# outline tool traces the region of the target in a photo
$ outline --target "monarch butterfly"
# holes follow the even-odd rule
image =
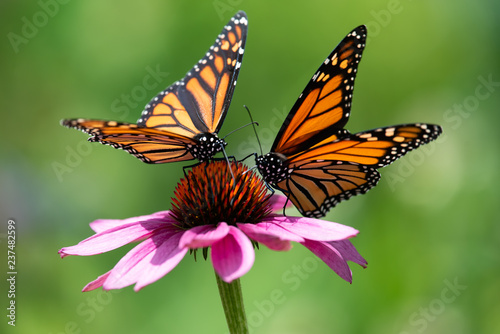
[[[147,163],[162,163],[197,159],[201,162],[209,159],[222,150],[226,144],[223,139],[219,139],[217,135],[229,107],[242,61],[247,32],[247,18],[245,12],[239,11],[224,28],[205,56],[184,77],[161,92],[148,103],[136,124],[111,121],[80,119],[67,119],[60,121],[63,126],[79,129],[91,135],[89,141],[103,143],[124,150]]]
[[[367,32],[365,26],[359,26],[349,33],[325,60],[303,91],[287,116],[272,146],[270,153],[256,157],[257,167],[266,182],[286,195],[304,216],[320,218],[325,215],[328,210],[340,202],[358,194],[363,194],[376,185],[380,178],[380,174],[376,169],[388,165],[408,152],[437,138],[442,131],[438,125],[424,124],[420,123],[397,125],[351,134],[344,127],[349,119],[355,77],[365,44]]]

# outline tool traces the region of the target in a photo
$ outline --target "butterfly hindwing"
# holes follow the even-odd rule
[[[363,194],[376,185],[381,176],[375,168],[380,168],[388,165],[412,150],[437,138],[443,132],[439,126],[430,124],[404,124],[366,131],[354,134],[346,134],[342,137],[333,136],[304,152],[288,160],[286,165],[289,171],[289,177],[277,184],[277,188],[284,189],[290,194],[289,198],[304,216],[317,217],[324,216],[328,210],[342,201],[359,194]]]
[[[299,97],[284,122],[270,151],[291,155],[329,136],[336,131],[342,130],[348,120],[351,108],[353,88],[358,66],[366,43],[366,26],[359,26],[348,34],[326,59],[316,72]]]
[[[335,161],[313,161],[309,162],[303,162],[299,165],[295,166],[289,177],[277,184],[277,188],[283,190],[302,215],[310,217],[323,217],[329,209],[335,206],[343,200],[347,200],[352,196],[365,193],[377,184],[380,178],[380,174],[376,169],[361,165],[347,162]]]
[[[160,93],[147,104],[137,124],[109,121],[78,119],[68,119],[61,121],[62,125],[81,130],[91,135],[89,141],[98,142],[125,150],[147,163],[161,163],[197,159],[204,162],[223,149],[225,142],[217,136],[230,104],[243,56],[248,24],[246,14],[240,10],[224,28],[205,56],[188,72],[184,78],[176,82]]]

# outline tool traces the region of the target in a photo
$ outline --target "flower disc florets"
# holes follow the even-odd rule
[[[179,226],[186,229],[203,225],[216,225],[224,221],[229,225],[236,225],[236,223],[256,223],[260,221],[271,212],[266,186],[259,177],[240,162],[231,162],[230,166],[226,161],[213,161],[203,163],[193,167],[179,183],[176,188],[171,211],[172,217],[179,222]],[[231,165],[232,173],[228,170]]]

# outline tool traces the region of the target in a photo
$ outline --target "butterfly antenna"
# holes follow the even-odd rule
[[[255,128],[255,123],[258,127],[259,123],[257,122],[255,122],[251,121],[253,122],[244,125],[234,130],[233,130],[227,134],[222,138],[223,140],[228,136],[233,133],[242,129],[250,125],[254,125]]]
[[[256,129],[255,125],[253,127],[256,137],[260,150],[261,156],[263,155],[262,146],[258,135]],[[244,107],[247,111],[249,115],[251,122],[250,124],[258,124],[257,122],[254,122],[253,118],[249,109],[245,104]]]

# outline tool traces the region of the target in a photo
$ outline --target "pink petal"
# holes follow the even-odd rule
[[[214,243],[211,248],[211,256],[213,265],[216,272],[225,282],[229,283],[242,276],[250,270],[254,262],[255,256],[254,250],[251,242],[245,234],[237,228],[233,226],[229,226],[229,232],[226,237],[217,242]]]
[[[145,270],[135,285],[134,290],[137,291],[161,278],[171,271],[184,257],[188,250],[187,248],[179,248],[179,241],[182,235],[181,232],[171,237],[168,241],[160,245],[157,249],[149,264],[149,268]]]
[[[305,239],[320,241],[336,241],[352,237],[358,234],[357,230],[351,227],[336,223],[312,218],[300,217],[289,217],[274,215],[270,215],[262,221],[272,222],[293,233]]]
[[[103,285],[103,289],[107,290],[114,289],[119,289],[128,286],[137,282],[146,264],[153,255],[153,253],[157,247],[152,238],[149,238],[139,244],[127,253],[115,266],[112,270],[108,278]]]
[[[173,221],[170,215],[170,211],[160,211],[150,215],[146,215],[124,219],[99,219],[94,221],[89,224],[93,231],[97,233],[106,231],[119,226],[128,225],[128,224],[145,222],[153,220],[154,221]]]
[[[286,251],[291,249],[290,241],[303,242],[305,239],[282,228],[278,225],[273,223],[259,223],[257,224],[237,224],[240,229],[252,239],[258,242],[263,244],[269,248],[273,250],[282,251]]]
[[[208,225],[198,226],[185,231],[181,238],[179,245],[182,249],[184,247],[193,248],[200,248],[207,247],[211,246],[214,242],[218,241],[226,236],[229,232],[229,226],[225,222],[221,222],[216,228],[212,225]]]
[[[87,284],[82,290],[82,292],[86,292],[102,287],[103,284],[108,277],[110,275],[111,271],[108,271],[108,272],[100,276],[95,280]]]
[[[287,208],[292,206],[293,204],[288,200],[287,202],[287,197],[279,194],[274,193],[276,194],[272,195],[269,201],[272,211],[276,211],[283,210],[285,203]]]
[[[344,240],[340,241],[336,241],[326,242],[329,244],[340,252],[340,253],[345,260],[354,262],[360,265],[365,268],[366,268],[367,262],[359,253],[349,240]]]
[[[145,240],[134,248],[122,258],[112,270],[110,275],[103,285],[103,289],[107,290],[112,289],[119,289],[135,283],[138,285],[133,289],[137,291],[142,287],[157,280],[173,269],[180,261],[187,252],[186,248],[182,249],[178,248],[178,243],[182,232],[174,234],[167,232],[158,234]]]
[[[325,242],[320,242],[311,240],[307,240],[302,244],[317,256],[323,261],[342,278],[348,282],[352,284],[352,273],[345,259],[337,249],[330,244]]]
[[[82,241],[75,246],[65,247],[60,250],[59,253],[62,257],[69,255],[76,255],[85,256],[98,254],[118,248],[126,244],[145,238],[154,233],[157,233],[158,229],[163,229],[172,233],[174,233],[179,229],[172,225],[174,222],[168,222],[160,221],[156,220],[144,221],[137,221],[124,225],[115,227],[96,234]]]

